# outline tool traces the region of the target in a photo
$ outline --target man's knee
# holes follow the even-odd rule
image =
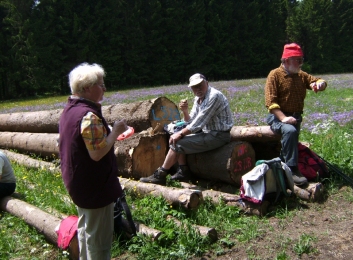
[[[298,135],[298,131],[297,131],[296,127],[290,124],[283,124],[282,129],[281,128],[282,135],[287,135],[291,136],[292,135]]]

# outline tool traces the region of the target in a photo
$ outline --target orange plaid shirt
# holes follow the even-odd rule
[[[265,104],[269,111],[275,108],[279,108],[283,112],[293,113],[296,112],[303,112],[304,106],[304,100],[306,96],[306,91],[307,89],[311,90],[310,84],[317,81],[319,79],[301,70],[298,74],[288,74],[282,64],[280,67],[273,70],[268,75],[265,87]]]
[[[104,126],[101,119],[98,116],[91,112],[88,112],[83,118],[81,122],[81,134],[85,143],[86,146],[89,151],[98,150],[104,148],[107,144],[107,139],[106,141],[107,134],[107,130]]]

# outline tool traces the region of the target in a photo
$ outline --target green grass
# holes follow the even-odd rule
[[[245,248],[249,259],[261,259],[261,254],[255,251],[256,242],[274,229],[269,222],[269,218],[276,218],[280,229],[285,230],[288,222],[306,208],[299,204],[294,207],[286,199],[276,205],[267,217],[244,216],[238,208],[224,205],[214,205],[207,198],[197,211],[188,212],[183,209],[170,206],[162,197],[139,196],[127,190],[127,199],[131,207],[134,219],[150,227],[163,231],[163,235],[156,242],[141,234],[128,241],[113,241],[112,256],[121,259],[183,259],[198,258],[207,253],[212,253],[213,257],[221,256],[240,245]],[[326,92],[316,94],[308,92],[300,141],[310,142],[312,149],[353,178],[353,152],[352,138],[353,118],[342,121],[335,120],[335,114],[353,111],[352,75],[325,75],[329,83],[329,87]],[[18,185],[17,192],[21,194],[23,200],[47,212],[58,215],[63,214],[68,215],[77,214],[76,207],[70,201],[60,175],[36,169],[32,169],[13,163]],[[5,212],[0,212],[0,259],[68,259],[67,253],[48,243],[43,236],[20,219]],[[267,113],[264,103],[263,90],[265,79],[251,79],[247,80],[214,82],[210,83],[227,95],[231,108],[234,113],[237,125],[252,124],[264,125],[264,119]],[[274,259],[289,259],[289,252],[294,253],[299,257],[304,254],[315,254],[315,237],[303,233],[298,240],[291,240],[284,236],[275,243],[276,249],[268,248]],[[66,101],[67,96],[57,96],[55,97],[37,98],[19,101],[8,101],[0,103],[0,113],[15,108],[19,111],[28,111],[35,107],[42,108]],[[185,98],[192,101],[192,93],[185,88],[179,92],[166,91],[166,86],[146,89],[143,96],[137,96],[135,90],[125,90],[118,93],[128,95],[123,102],[132,102],[155,97],[153,91],[165,92],[165,96],[176,103]],[[199,234],[191,225],[199,225],[217,228],[219,240],[213,243]],[[328,195],[336,193],[343,183],[340,177],[333,175],[325,184]],[[183,225],[179,227],[171,221],[166,221],[167,215],[172,215],[181,221]],[[348,201],[353,201],[352,190],[348,189],[344,196]],[[316,113],[324,113],[329,116],[324,119],[317,118]],[[107,102],[117,92],[106,92]],[[168,185],[178,187],[178,183],[168,181]],[[171,86],[174,90],[180,86]]]

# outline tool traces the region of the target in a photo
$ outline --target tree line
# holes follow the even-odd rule
[[[138,86],[151,86],[186,83],[190,75],[196,72],[204,73],[211,80],[223,80],[265,77],[271,69],[279,66],[284,43],[296,42],[303,47],[305,62],[302,68],[309,72],[324,73],[334,73],[353,72],[353,46],[352,28],[353,20],[353,0],[347,0],[156,0],[0,0],[0,100],[48,94],[68,94],[69,90],[67,76],[68,72],[81,62],[98,63],[104,67],[107,73],[105,81],[108,89],[131,88]]]

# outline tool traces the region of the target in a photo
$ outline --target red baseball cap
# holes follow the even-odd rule
[[[300,56],[301,56],[302,58],[303,54],[301,47],[297,44],[295,43],[289,43],[291,44],[287,44],[284,46],[284,50],[282,55],[282,59],[291,57]]]

